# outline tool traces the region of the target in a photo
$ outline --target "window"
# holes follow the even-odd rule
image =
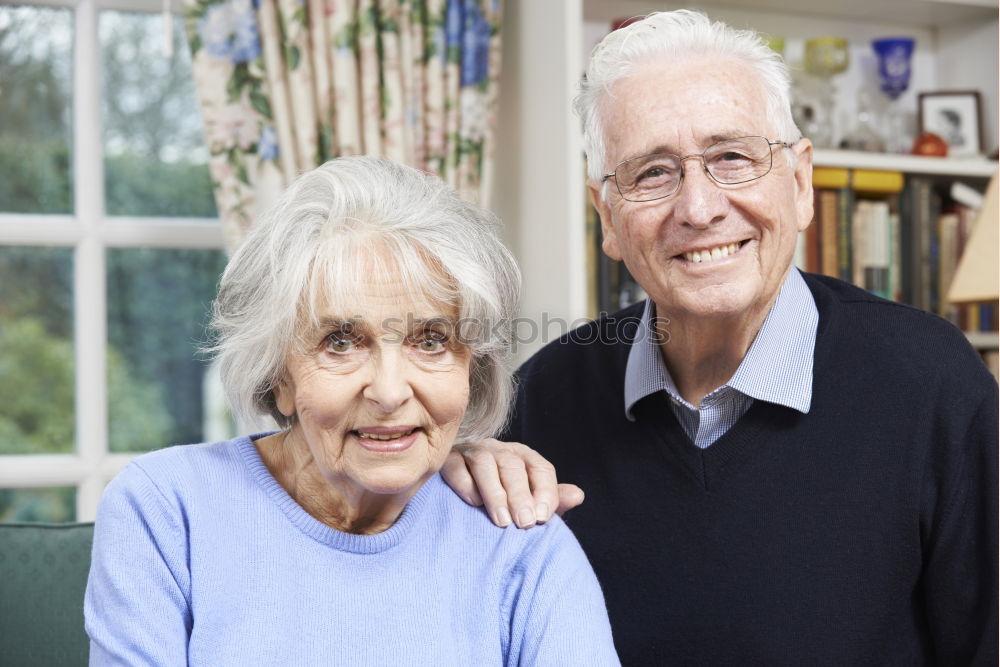
[[[208,363],[197,351],[206,334],[207,315],[225,259],[222,232],[216,217],[189,56],[180,17],[173,17],[169,29],[157,0],[26,0],[23,4],[0,6],[0,189],[0,520],[64,521],[93,519],[103,486],[136,454],[167,445],[227,437],[233,431]],[[164,47],[170,36],[173,55]]]

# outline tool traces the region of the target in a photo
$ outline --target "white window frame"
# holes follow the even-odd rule
[[[93,521],[104,485],[135,455],[108,452],[108,417],[106,367],[107,321],[105,249],[115,248],[223,249],[225,239],[218,219],[110,217],[105,213],[103,150],[101,124],[101,83],[98,23],[99,11],[109,9],[124,11],[163,11],[158,0],[18,0],[15,4],[72,8],[74,12],[73,81],[72,96],[74,211],[72,215],[29,215],[0,213],[0,245],[67,247],[74,248],[73,300],[75,375],[75,454],[56,455],[26,455],[0,456],[0,488],[76,487],[76,520]],[[170,10],[179,14],[179,4],[173,3]]]

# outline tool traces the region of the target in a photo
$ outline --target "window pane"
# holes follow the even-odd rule
[[[151,450],[172,444],[197,442],[227,437],[233,430],[227,426],[219,431],[218,407],[222,400],[218,393],[204,389],[213,386],[211,377],[206,377],[209,366],[196,349],[205,340],[210,306],[226,260],[223,252],[216,250],[170,250],[137,248],[108,250],[108,335],[109,449],[114,452]]]
[[[74,487],[58,487],[54,488],[34,488],[0,489],[0,521],[71,522],[76,521],[76,495]]]
[[[72,250],[68,248],[0,247],[0,390],[0,454],[69,453],[75,451],[74,424],[74,367],[72,286],[73,264]]]
[[[0,211],[26,213],[72,213],[71,120],[73,13],[68,9],[0,5],[0,148]]]
[[[105,159],[106,210],[109,215],[189,217],[215,217],[216,213],[201,122],[193,80],[190,55],[181,18],[175,18],[173,28],[173,57],[168,59],[163,50],[165,27],[161,14],[110,11],[100,12],[99,25],[103,82],[103,116]]]

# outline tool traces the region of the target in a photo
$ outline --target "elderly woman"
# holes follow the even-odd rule
[[[236,414],[270,413],[283,430],[216,443],[171,447],[136,458],[109,484],[99,508],[85,608],[92,664],[165,665],[362,665],[617,664],[602,595],[589,563],[571,533],[558,518],[530,531],[496,528],[480,509],[469,507],[443,484],[437,473],[456,438],[481,438],[498,430],[507,414],[512,383],[505,365],[520,274],[496,235],[491,214],[462,201],[441,182],[414,169],[371,158],[342,158],[301,176],[253,231],[224,272],[213,316],[223,383]]]

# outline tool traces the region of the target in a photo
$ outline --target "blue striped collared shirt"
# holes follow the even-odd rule
[[[776,403],[808,414],[811,403],[814,346],[818,321],[818,311],[811,293],[797,269],[791,268],[775,302],[742,362],[729,382],[706,395],[699,406],[694,406],[681,397],[668,371],[650,327],[655,305],[647,299],[638,333],[629,353],[625,377],[625,416],[633,421],[632,408],[640,399],[659,391],[666,391],[679,422],[697,447],[705,449],[730,429],[756,400]]]

